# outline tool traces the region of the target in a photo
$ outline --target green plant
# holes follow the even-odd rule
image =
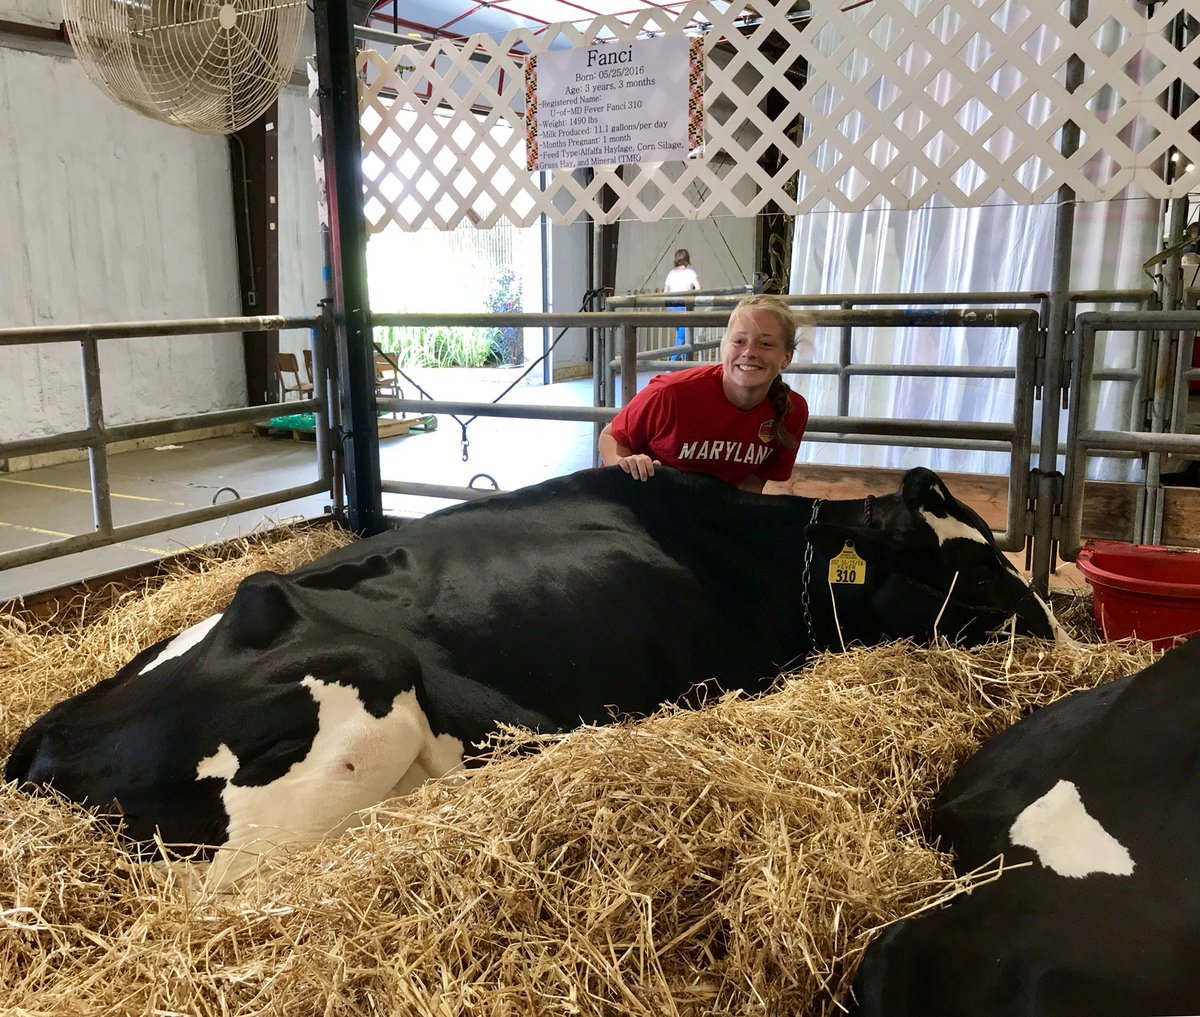
[[[488,363],[492,348],[489,330],[440,326],[416,327],[382,326],[374,330],[374,341],[386,352],[393,354],[401,367],[479,367]]]
[[[494,313],[506,313],[522,311],[522,292],[521,281],[511,268],[504,268],[497,274],[487,301],[487,311]],[[524,360],[516,327],[506,326],[487,329],[490,348],[488,362],[517,365]]]

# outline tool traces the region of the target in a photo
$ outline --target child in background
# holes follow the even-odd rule
[[[697,272],[691,267],[689,251],[681,248],[676,251],[674,257],[674,266],[667,274],[664,285],[664,293],[686,292],[700,289],[700,283]],[[686,328],[677,325],[675,346],[680,346],[686,343]],[[669,310],[680,311],[686,310],[685,306],[669,306]],[[681,358],[677,355],[669,359],[676,360]]]

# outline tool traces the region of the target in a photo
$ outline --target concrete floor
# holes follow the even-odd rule
[[[316,477],[315,447],[310,443],[245,434],[177,445],[166,439],[159,448],[111,456],[109,464],[114,524],[120,525],[210,505],[225,487],[247,497],[308,482]],[[464,486],[481,472],[494,478],[502,490],[513,489],[593,465],[594,427],[590,424],[479,417],[467,425],[468,459],[463,462],[462,428],[452,416],[441,414],[436,430],[381,441],[381,471],[384,479]],[[113,572],[208,543],[224,540],[290,521],[320,517],[331,503],[330,496],[316,496],[22,567],[0,570],[0,603]],[[82,462],[0,475],[0,552],[93,531],[87,463]],[[415,380],[435,398],[477,401],[493,401],[517,375],[509,370],[412,372]],[[505,397],[505,402],[553,405],[591,405],[591,380],[544,386],[520,385]],[[418,516],[450,503],[441,499],[384,495],[384,510],[389,515]],[[225,490],[219,499],[232,500],[233,494]]]

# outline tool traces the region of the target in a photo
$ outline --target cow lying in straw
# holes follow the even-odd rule
[[[128,837],[141,844],[200,845],[204,857],[223,847],[222,871],[273,845],[316,838],[346,822],[355,812],[459,767],[469,746],[482,742],[502,723],[555,732],[687,699],[698,679],[722,688],[767,689],[781,670],[821,649],[902,637],[978,642],[1009,623],[1017,632],[1049,638],[1056,628],[1048,610],[995,547],[987,527],[928,470],[910,470],[897,492],[870,500],[825,501],[745,494],[701,476],[669,472],[637,485],[618,470],[589,471],[437,513],[334,553],[287,576],[264,572],[244,580],[227,610],[137,655],[116,676],[53,708],[22,735],[7,765],[6,779],[51,787],[72,799],[120,816]]]
[[[1196,762],[1200,707],[1200,638],[1194,638],[1143,671],[1045,707],[990,741],[951,779],[935,806],[931,830],[965,874],[1002,856],[1008,868],[1001,877],[935,911],[892,926],[866,953],[858,989],[860,1017],[949,1017],[967,1013],[1019,1017],[1200,1013],[1200,985],[1195,972],[1196,947],[1200,944],[1200,870],[1194,841],[1200,770]]]

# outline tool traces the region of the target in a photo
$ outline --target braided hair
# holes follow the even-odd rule
[[[797,319],[790,306],[779,296],[772,294],[754,294],[742,298],[731,313],[725,336],[726,340],[734,322],[740,314],[755,311],[765,312],[775,317],[780,326],[786,352],[789,358],[794,354],[796,346]],[[799,442],[785,426],[785,419],[791,409],[789,388],[780,374],[772,381],[767,398],[775,412],[775,439],[786,448],[798,447]]]

